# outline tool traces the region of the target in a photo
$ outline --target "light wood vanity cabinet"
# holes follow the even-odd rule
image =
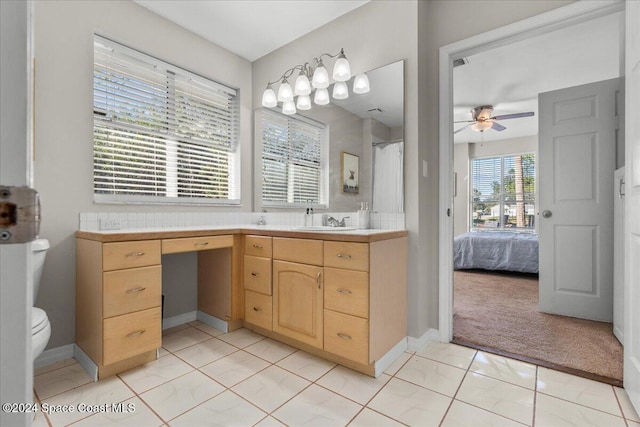
[[[369,244],[363,243],[337,242],[325,242],[324,252],[325,262],[325,276],[326,282],[324,290],[324,306],[325,328],[324,332],[325,350],[362,364],[369,364],[369,273]]]
[[[288,231],[231,229],[225,234],[219,230],[198,230],[122,233],[78,232],[76,236],[76,340],[79,362],[93,377],[102,378],[116,374],[156,359],[156,349],[161,346],[162,255],[194,251],[198,253],[197,318],[213,326],[222,320],[230,330],[245,326],[267,336],[370,375],[379,374],[388,361],[378,362],[393,349],[393,355],[406,349],[407,281],[407,235],[405,231],[365,233],[303,233]]]
[[[322,281],[323,268],[319,266],[310,265],[274,260],[273,267],[274,298],[273,303],[273,331],[309,345],[319,348],[323,348],[323,304]]]
[[[272,238],[263,236],[245,236],[245,254],[243,260],[243,279],[245,302],[245,320],[252,324],[268,330],[272,330],[272,262],[271,258],[272,250]]]
[[[407,244],[406,237],[364,243],[294,238],[273,237],[272,328],[276,338],[309,351],[318,348],[318,354],[366,373],[373,374],[375,370],[374,364],[406,336],[406,318],[407,296],[406,280]],[[247,317],[246,323],[264,327]],[[247,316],[252,309],[247,305]]]
[[[76,342],[83,352],[92,359],[98,368],[98,377],[101,378],[156,358],[156,348],[161,347],[161,245],[159,240],[103,243],[77,238],[76,336]]]

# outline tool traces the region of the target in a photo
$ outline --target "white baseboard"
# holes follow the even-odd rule
[[[72,358],[74,355],[74,350],[75,344],[70,344],[63,346],[47,350],[46,350],[39,355],[34,362],[34,367],[37,368],[49,365],[54,363],[60,361]]]
[[[377,361],[375,363],[375,370],[374,375],[377,379],[393,362],[398,359],[399,356],[407,350],[408,346],[408,342],[407,337],[405,337],[382,357]]]
[[[201,311],[197,311],[197,320],[198,320],[223,332],[228,333],[228,323],[216,317],[207,314]]]
[[[175,316],[166,318],[162,322],[162,326],[163,330],[197,320],[197,311],[192,311]]]
[[[193,311],[185,313],[179,315],[163,319],[163,330],[190,322],[198,320],[223,332],[228,332],[228,323],[220,319],[200,311]]]
[[[74,350],[73,355],[76,360],[90,377],[92,378],[94,382],[98,380],[98,367],[91,359],[81,348],[74,344]]]
[[[440,335],[438,330],[434,329],[428,329],[420,338],[408,337],[408,349],[411,351],[418,351],[425,347],[429,342],[433,341],[440,342]]]

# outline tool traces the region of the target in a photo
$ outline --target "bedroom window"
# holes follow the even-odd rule
[[[530,230],[535,229],[535,154],[520,154],[518,155],[472,159],[471,169],[472,185],[470,205],[471,213],[471,230],[477,230],[481,229]]]
[[[94,202],[102,203],[239,204],[240,193],[238,133],[239,109],[237,91],[104,38],[94,35],[93,138]]]
[[[262,206],[285,207],[305,207],[309,202],[314,206],[323,207],[328,205],[328,125],[300,116],[287,116],[271,110],[261,109],[256,112],[256,139],[262,141]]]

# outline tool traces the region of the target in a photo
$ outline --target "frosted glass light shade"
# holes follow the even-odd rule
[[[283,102],[282,113],[286,115],[291,115],[296,113],[296,107],[294,102],[292,101]]]
[[[333,72],[333,80],[342,82],[348,81],[351,77],[350,65],[348,61],[342,53],[341,55],[336,61],[334,65]]]
[[[271,86],[270,84],[265,90],[263,93],[262,100],[262,104],[264,107],[271,108],[275,107],[277,104],[277,100],[276,95],[274,91]]]
[[[296,102],[297,109],[302,110],[307,110],[311,109],[311,100],[309,95],[299,95],[297,99],[297,104]]]
[[[300,73],[296,80],[295,85],[295,95],[309,95],[311,92],[311,86],[308,77],[302,73]]]
[[[290,85],[286,79],[284,79],[281,84],[279,88],[278,93],[277,100],[281,102],[292,102],[293,100],[293,93],[292,89]]]
[[[327,89],[325,88],[321,88],[323,89],[317,89],[314,96],[314,103],[318,105],[327,105],[329,102],[329,94]]]
[[[364,94],[370,92],[370,87],[368,77],[364,72],[360,74],[356,75],[353,85],[353,92],[357,94]]]
[[[493,122],[489,121],[478,121],[480,122],[476,122],[471,125],[471,129],[477,132],[481,132],[490,128],[493,126]]]
[[[326,89],[329,85],[329,76],[327,71],[321,61],[318,66],[315,70],[312,79],[312,87],[319,89]]]
[[[346,82],[342,81],[339,81],[334,84],[332,94],[333,98],[339,100],[348,98],[349,94],[348,89]]]

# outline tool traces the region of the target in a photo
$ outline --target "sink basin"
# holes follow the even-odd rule
[[[324,231],[337,232],[355,230],[355,227],[342,227],[322,226],[298,226],[290,228],[293,230],[300,231]]]

